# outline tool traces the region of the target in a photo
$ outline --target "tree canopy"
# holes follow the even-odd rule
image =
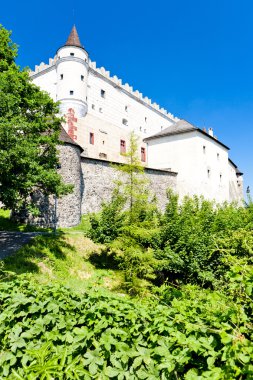
[[[0,25],[0,158],[0,200],[7,209],[18,210],[29,202],[31,195],[35,190],[39,190],[45,194],[55,194],[59,195],[69,191],[69,187],[63,184],[61,178],[56,169],[58,162],[57,147],[61,125],[61,119],[58,115],[58,104],[53,101],[47,93],[42,91],[30,81],[28,69],[22,69],[14,62],[17,55],[17,45],[11,41],[11,32]]]

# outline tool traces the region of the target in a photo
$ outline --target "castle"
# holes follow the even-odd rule
[[[60,102],[60,113],[65,116],[66,122],[63,126],[69,136],[67,144],[80,147],[81,176],[83,181],[81,212],[97,211],[102,201],[109,199],[115,173],[109,163],[124,163],[125,157],[121,154],[127,151],[132,130],[138,138],[139,146],[139,156],[151,181],[151,187],[158,195],[158,199],[161,205],[166,201],[166,188],[171,187],[182,197],[186,195],[202,195],[206,198],[220,202],[241,201],[243,196],[243,177],[241,172],[229,157],[229,148],[215,137],[211,128],[207,131],[199,128],[182,119],[176,117],[133,88],[128,84],[123,84],[119,78],[103,68],[97,68],[96,63],[91,61],[87,52],[81,43],[75,25],[64,46],[58,49],[54,58],[50,59],[48,64],[42,63],[30,73],[31,80],[43,90],[47,91],[54,100]]]

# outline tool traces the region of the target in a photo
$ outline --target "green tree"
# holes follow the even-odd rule
[[[56,170],[58,162],[57,147],[61,125],[61,120],[58,116],[58,106],[48,95],[30,82],[28,70],[23,70],[14,62],[17,55],[17,46],[10,40],[11,33],[0,25],[0,158],[0,200],[5,207],[17,211],[28,204],[32,207],[31,196],[34,191],[38,190],[47,195],[52,193],[60,195],[70,191],[70,187],[63,184],[60,176]]]
[[[128,152],[123,154],[126,158],[126,163],[115,167],[117,170],[123,173],[123,180],[116,181],[116,185],[120,189],[126,199],[127,204],[129,208],[129,214],[128,221],[129,225],[135,224],[151,218],[152,219],[157,210],[155,197],[151,200],[151,195],[149,189],[149,182],[144,173],[144,167],[140,161],[138,155],[138,144],[137,137],[131,132],[130,140],[130,144]]]

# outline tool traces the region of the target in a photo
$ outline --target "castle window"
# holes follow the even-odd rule
[[[60,74],[60,79],[63,80],[63,74]]]
[[[70,90],[70,95],[74,95],[74,91],[72,90]]]
[[[218,161],[220,156],[218,152],[217,154],[217,160],[218,158]]]
[[[90,133],[89,140],[90,144],[94,145],[94,133]]]
[[[128,121],[127,120],[123,118],[122,120],[122,124],[127,126],[128,125]]]
[[[81,81],[84,81],[84,77],[85,76],[81,75]]]
[[[161,130],[163,130],[163,126],[161,126]]]
[[[92,109],[95,110],[95,106],[96,105],[92,104]]]
[[[147,117],[145,117],[145,122],[147,122]]]
[[[126,153],[126,144],[125,140],[120,140],[120,153],[122,154]]]
[[[146,161],[146,153],[145,148],[142,147],[141,150],[141,161],[144,162]]]
[[[99,108],[99,112],[102,113],[103,113],[103,112],[102,108]]]
[[[71,51],[70,56],[74,56],[74,53],[72,52]]]
[[[222,174],[220,174],[220,183],[222,180]]]
[[[125,111],[128,112],[128,106],[125,106]]]
[[[139,127],[140,131],[142,131],[142,127],[141,126]]]
[[[210,168],[209,170],[208,168],[207,173],[208,178],[210,178],[211,174]]]
[[[203,152],[205,155],[206,151],[206,146],[203,146]]]
[[[105,98],[105,90],[101,89],[101,97],[104,98]]]

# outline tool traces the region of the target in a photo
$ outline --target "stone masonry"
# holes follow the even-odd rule
[[[99,211],[100,208],[103,201],[110,201],[113,189],[114,189],[116,180],[122,179],[122,173],[118,171],[112,166],[110,162],[101,160],[82,157],[81,159],[84,187],[84,192],[82,202],[82,214]],[[176,183],[177,173],[164,170],[149,169],[145,169],[145,173],[150,183],[150,189],[151,193],[155,194],[157,198],[158,204],[161,209],[164,209],[167,202],[166,192],[168,188],[176,189]]]

